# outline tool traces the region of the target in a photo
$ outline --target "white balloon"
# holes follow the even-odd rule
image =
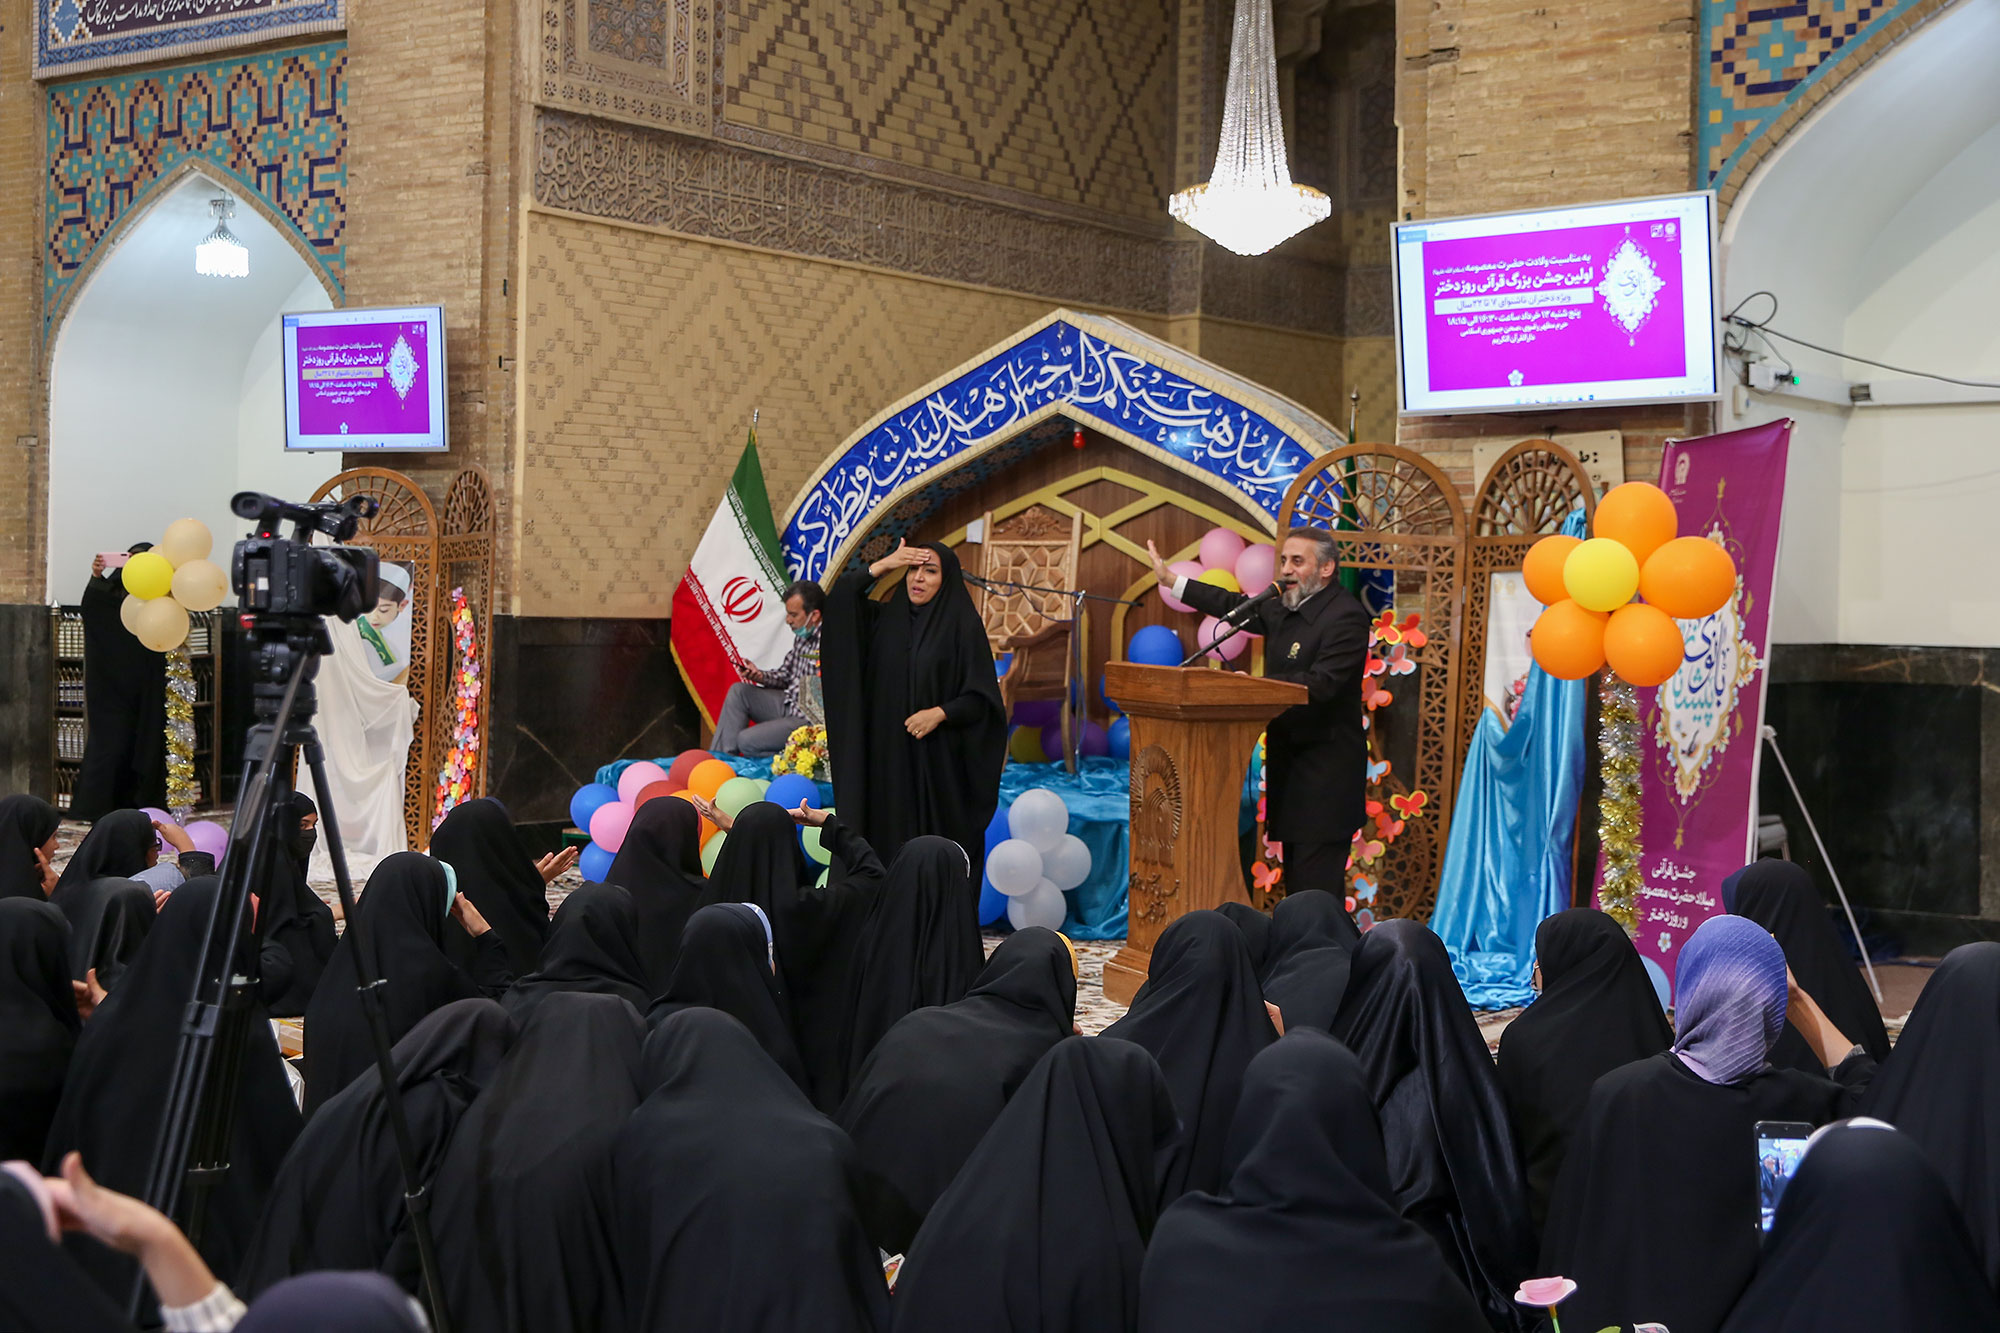
[[[986,876],[997,891],[1009,897],[1029,893],[1043,878],[1042,856],[1035,846],[1021,839],[1008,839],[996,845],[987,857],[985,865]]]
[[[1008,823],[1012,838],[1031,842],[1039,852],[1048,853],[1068,830],[1068,811],[1061,797],[1048,789],[1036,788],[1022,793],[1009,808]]]
[[[1043,872],[1060,891],[1069,891],[1080,887],[1089,876],[1092,866],[1092,858],[1088,846],[1077,836],[1064,833],[1052,849],[1043,854]]]
[[[1042,879],[1030,892],[1010,898],[1007,910],[1009,921],[1017,929],[1038,926],[1058,930],[1067,917],[1067,904],[1060,889],[1050,880]]]

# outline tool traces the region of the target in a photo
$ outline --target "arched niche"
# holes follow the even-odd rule
[[[782,537],[787,563],[799,577],[824,578],[851,558],[913,531],[938,505],[1081,425],[1164,463],[1211,488],[1220,507],[1268,533],[1292,481],[1319,455],[1346,442],[1335,428],[1294,402],[1115,320],[1059,309],[884,410],[849,437],[808,480],[787,510]]]
[[[319,264],[301,252],[294,230],[253,195],[200,165],[188,162],[155,187],[98,247],[63,307],[49,346],[49,458],[47,584],[51,601],[74,601],[95,552],[158,539],[167,522],[189,515],[205,521],[222,547],[241,526],[228,511],[231,494],[248,488],[300,499],[324,476],[324,459],[283,451],[278,317],[287,311],[332,309],[336,296]],[[213,226],[207,202],[226,193],[237,205],[229,226],[251,252],[250,275],[241,279],[206,278],[194,272],[194,247]]]

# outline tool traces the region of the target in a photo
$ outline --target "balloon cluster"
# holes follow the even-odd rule
[[[1009,757],[1017,762],[1030,763],[1054,762],[1060,760],[1063,752],[1059,700],[1024,700],[1014,704],[1011,721],[1013,726],[1008,745]],[[1109,735],[1105,726],[1080,716],[1077,722],[1079,754],[1086,757],[1101,757],[1110,753]]]
[[[793,810],[803,803],[818,809],[823,796],[819,784],[804,775],[786,774],[767,780],[740,776],[728,761],[700,748],[682,751],[664,767],[650,760],[630,764],[619,774],[616,786],[596,781],[577,789],[569,809],[574,826],[589,833],[591,840],[579,857],[579,871],[587,882],[602,882],[623,844],[637,810],[649,801],[662,798],[709,801],[721,814],[732,818],[754,802],[769,801]],[[711,873],[728,834],[705,817],[700,822],[702,873]],[[818,865],[827,866],[832,856],[823,846],[818,828],[801,828],[801,842],[807,856]]]
[[[1229,591],[1255,595],[1269,586],[1275,575],[1276,547],[1268,543],[1248,543],[1235,531],[1217,526],[1202,536],[1197,560],[1175,562],[1169,566],[1170,572]],[[1245,631],[1237,631],[1209,650],[1207,655],[1214,661],[1234,661],[1248,649],[1253,638],[1261,637]],[[1221,627],[1217,618],[1205,616],[1197,629],[1197,644],[1209,644]],[[1194,608],[1174,597],[1170,589],[1161,588],[1161,602],[1173,611],[1190,612]],[[1152,664],[1177,665],[1183,653],[1171,661]],[[1129,660],[1143,660],[1133,655]]]
[[[219,866],[228,847],[229,833],[221,824],[206,820],[187,822],[183,827],[194,846],[194,850],[208,854]],[[178,823],[168,811],[153,807],[144,807],[141,811],[158,823],[173,825]],[[159,848],[163,856],[172,856],[174,852],[164,835],[156,832]]]
[[[208,558],[214,544],[207,525],[194,518],[181,518],[169,524],[160,543],[149,550],[132,555],[122,569],[122,583],[128,594],[120,610],[122,624],[150,650],[165,653],[185,643],[189,629],[189,612],[207,612],[220,605],[230,588],[226,572]]]
[[[989,828],[985,872],[987,884],[1006,899],[1005,915],[1016,930],[1032,926],[1059,929],[1069,914],[1064,893],[1082,886],[1092,869],[1092,855],[1082,839],[1068,832],[1069,811],[1059,793],[1037,787],[1022,793],[1008,808],[998,812]]]
[[[1596,508],[1591,539],[1555,534],[1536,542],[1524,560],[1523,573],[1529,592],[1546,607],[1530,633],[1534,660],[1552,676],[1567,680],[1582,679],[1606,666],[1635,687],[1659,686],[1674,675],[1683,660],[1684,642],[1677,620],[1697,620],[1720,610],[1734,593],[1737,573],[1732,559],[1719,543],[1705,537],[1677,536],[1677,517],[1671,498],[1657,486],[1632,481],[1611,489]]]

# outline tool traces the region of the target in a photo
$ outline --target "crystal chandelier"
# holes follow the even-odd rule
[[[1224,113],[1212,180],[1174,193],[1168,203],[1172,216],[1240,255],[1258,255],[1330,215],[1330,199],[1317,189],[1292,183],[1286,158],[1277,83],[1271,0],[1237,0]]]
[[[235,278],[247,277],[249,270],[249,257],[247,249],[227,227],[227,219],[233,215],[233,199],[223,197],[210,200],[209,209],[216,222],[214,229],[195,247],[195,265],[197,273],[203,276]]]

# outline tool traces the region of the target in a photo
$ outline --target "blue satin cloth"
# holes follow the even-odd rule
[[[1453,812],[1437,903],[1430,925],[1446,944],[1466,999],[1476,1009],[1502,1009],[1531,1003],[1535,930],[1544,918],[1571,905],[1572,845],[1584,771],[1585,681],[1560,681],[1533,665],[1514,723],[1507,729],[1492,709],[1484,710],[1468,752]],[[1582,530],[1580,510],[1564,528]]]

